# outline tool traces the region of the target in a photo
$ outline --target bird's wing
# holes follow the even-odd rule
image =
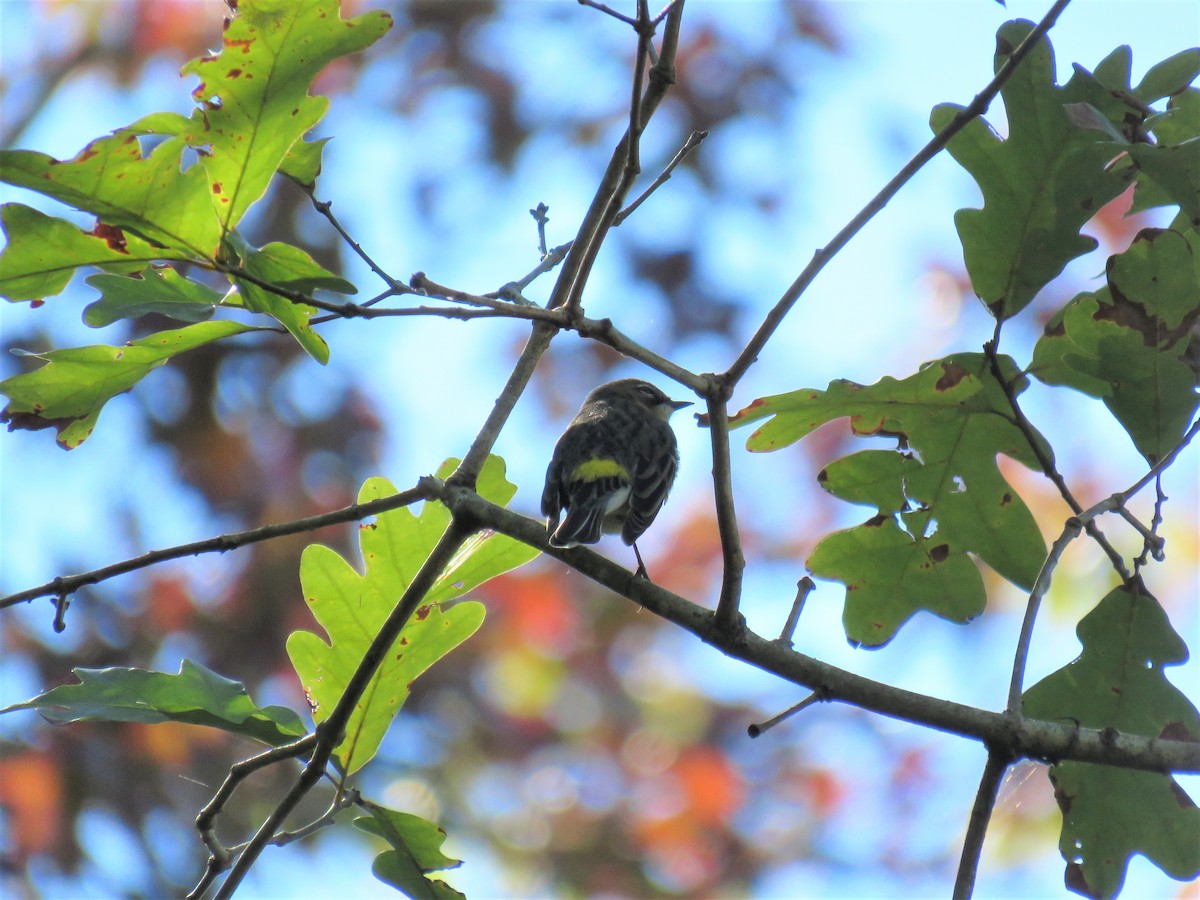
[[[629,514],[621,531],[622,541],[631,546],[646,530],[653,521],[665,502],[677,470],[678,460],[672,441],[672,452],[640,453],[633,473],[633,480],[629,497]]]

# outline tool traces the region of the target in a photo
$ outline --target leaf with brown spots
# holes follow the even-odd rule
[[[225,230],[232,229],[263,194],[293,147],[326,114],[328,99],[308,94],[315,77],[334,59],[366,49],[391,28],[391,16],[375,10],[352,19],[341,19],[338,0],[310,0],[303,2],[243,2],[227,28],[221,53],[191,61],[181,71],[201,79],[192,96],[202,105],[194,112],[185,136],[190,144],[209,150],[201,162],[209,183],[211,207]],[[316,174],[310,165],[305,171]]]
[[[1109,259],[1106,288],[1079,295],[1055,314],[1035,348],[1031,373],[1044,383],[1067,386],[1102,399],[1146,459],[1154,463],[1178,444],[1200,401],[1195,392],[1196,374],[1187,362],[1193,329],[1200,320],[1200,235],[1177,221],[1175,229],[1143,229],[1126,252]]]
[[[220,339],[254,330],[253,326],[227,321],[211,321],[172,331],[159,332],[120,347],[97,345],[52,351],[42,354],[28,354],[46,362],[41,368],[0,381],[0,392],[10,399],[0,416],[12,428],[35,429],[54,426],[58,432],[57,442],[65,449],[74,449],[89,436],[105,403],[118,394],[129,390],[151,371],[167,362],[175,355]]]
[[[820,486],[841,499],[876,508],[910,544],[930,541],[929,547],[945,547],[947,564],[975,566],[965,555],[973,553],[1006,578],[1023,587],[1031,587],[1046,553],[1044,540],[1029,509],[1003,477],[995,461],[998,454],[1007,455],[1034,469],[1039,465],[1022,432],[1011,422],[1011,407],[982,354],[961,353],[924,365],[918,373],[902,380],[885,378],[870,387],[836,380],[824,391],[806,389],[757,400],[730,421],[740,426],[770,417],[746,442],[751,451],[774,450],[798,440],[817,427],[839,417],[847,417],[856,436],[898,436],[897,450],[867,450],[830,463],[821,474]],[[874,569],[871,559],[851,560],[850,547],[840,546],[838,567],[825,567],[824,540],[813,554],[823,568],[817,574],[850,584],[860,577],[859,565]],[[932,581],[924,584],[932,590],[926,602],[911,587],[897,592],[906,597],[888,624],[898,626],[919,607],[935,609],[943,601]],[[999,359],[1003,375],[1018,395],[1027,384],[1010,358]],[[849,636],[865,643],[885,641],[892,634],[873,625],[872,640],[861,631]],[[949,618],[965,622],[974,606],[974,599]],[[862,591],[847,600],[847,623],[852,619],[851,606],[861,601]],[[892,574],[898,584],[915,563]],[[885,592],[888,584],[875,575],[876,590]]]
[[[92,266],[111,272],[138,272],[163,255],[163,251],[150,245],[136,236],[110,226],[98,225],[92,233],[84,232],[71,223],[17,203],[0,206],[0,222],[7,239],[0,261],[0,295],[10,301],[39,300],[59,293],[68,284],[77,267]]]
[[[1043,720],[1076,722],[1083,727],[1178,740],[1200,741],[1200,715],[1188,698],[1165,677],[1164,667],[1185,663],[1189,652],[1156,599],[1140,588],[1115,588],[1078,624],[1077,633],[1083,649],[1077,659],[1033,686],[1024,694],[1023,714]],[[1092,897],[1112,897],[1120,890],[1130,857],[1142,854],[1172,877],[1186,881],[1200,876],[1200,810],[1172,776],[1087,763],[1054,764],[1049,773],[1063,817],[1059,844],[1073,889]]]

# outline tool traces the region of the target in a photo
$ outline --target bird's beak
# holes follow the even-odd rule
[[[667,408],[664,418],[669,418],[674,412],[686,407],[693,405],[693,401],[669,401],[663,405]]]

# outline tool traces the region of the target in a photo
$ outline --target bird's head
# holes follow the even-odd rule
[[[606,383],[598,387],[589,394],[586,402],[602,401],[607,402],[617,401],[633,403],[658,416],[665,421],[677,410],[692,405],[692,401],[675,401],[653,384],[639,379],[627,378]]]

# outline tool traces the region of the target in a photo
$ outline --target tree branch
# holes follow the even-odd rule
[[[513,537],[572,567],[587,577],[663,619],[677,625],[731,657],[836,700],[898,719],[986,743],[1019,757],[1045,761],[1076,760],[1158,772],[1200,773],[1200,744],[1043,721],[989,711],[909,691],[865,678],[795,651],[778,641],[766,639],[747,629],[731,635],[716,626],[714,613],[634,574],[586,547],[567,549],[549,547],[543,524],[492,504],[470,491],[447,482],[434,492],[456,515],[469,516],[472,523]]]
[[[1021,408],[1011,384],[1006,381],[999,365],[998,350],[1002,320],[997,320],[993,337],[983,348],[993,377],[1005,395],[1014,415],[1013,422],[1025,437],[1027,443],[1042,468],[1043,473],[1055,486],[1074,514],[1078,517],[1083,511],[1083,507],[1076,499],[1058,470],[1052,457],[1046,453],[1038,439],[1038,433]],[[1127,581],[1130,575],[1122,557],[1090,518],[1082,521],[1089,535],[1105,553],[1123,581]]]
[[[215,552],[224,552],[254,543],[358,520],[430,498],[426,490],[419,486],[387,497],[361,504],[355,504],[325,513],[153,551],[90,571],[70,576],[61,576],[45,584],[0,598],[0,609],[45,596],[62,597],[68,596],[83,587],[169,560]]]
[[[709,396],[707,403],[712,447],[714,496],[723,558],[723,579],[715,619],[717,627],[729,632],[740,630],[745,624],[738,611],[745,560],[740,541],[732,484],[727,400],[727,396]]]

